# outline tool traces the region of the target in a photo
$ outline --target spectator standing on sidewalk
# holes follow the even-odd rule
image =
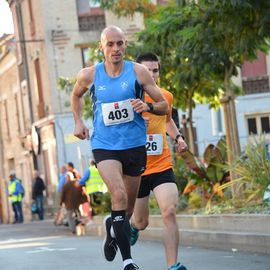
[[[9,175],[8,191],[9,199],[9,200],[11,203],[14,214],[14,219],[13,223],[23,223],[24,220],[22,206],[22,202],[23,196],[22,191],[23,189],[21,181],[16,177],[16,172],[13,170],[12,170]]]
[[[178,200],[178,192],[174,174],[172,169],[173,165],[169,147],[167,143],[166,133],[177,143],[177,148],[180,153],[187,151],[187,146],[181,134],[175,124],[172,118],[172,112],[173,94],[161,88],[161,90],[169,105],[169,110],[168,114],[164,116],[160,116],[147,113],[143,113],[143,116],[147,118],[148,123],[147,134],[147,142],[146,146],[147,152],[147,161],[146,170],[143,174],[136,202],[131,224],[131,245],[135,244],[139,234],[139,230],[143,230],[147,227],[149,218],[149,195],[152,190],[160,208],[164,226],[163,231],[164,239],[163,239],[167,260],[168,270],[188,270],[185,266],[177,261],[178,248],[179,242],[179,235],[176,217],[176,208]],[[158,58],[154,53],[147,53],[139,56],[136,61],[147,67],[156,83],[158,82],[160,66]],[[146,93],[145,98],[145,102],[154,102]]]
[[[106,186],[103,181],[102,177],[101,177],[97,168],[96,167],[94,160],[90,160],[89,165],[89,166],[85,171],[83,177],[79,180],[79,184],[83,186],[85,186],[86,192],[89,195],[90,199],[90,207],[92,212],[92,216],[96,215],[96,212],[95,207],[101,204],[102,200],[102,196],[107,190]]]
[[[40,221],[44,219],[44,195],[45,185],[43,180],[40,176],[39,172],[36,169],[33,173],[33,184],[32,199],[35,201],[37,209],[37,213]]]

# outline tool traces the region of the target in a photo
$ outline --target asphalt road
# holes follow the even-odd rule
[[[113,262],[106,262],[101,255],[101,246],[103,239],[97,237],[83,236],[79,237],[71,235],[66,227],[55,227],[51,221],[36,221],[29,224],[7,225],[0,225],[0,270],[72,270],[122,270],[122,265],[119,253]],[[190,247],[181,247],[179,251],[179,257],[189,270],[270,270],[270,255],[244,253],[236,251],[223,251]],[[141,270],[166,270],[165,257],[162,244],[158,242],[140,241],[132,248],[133,260],[139,265]]]

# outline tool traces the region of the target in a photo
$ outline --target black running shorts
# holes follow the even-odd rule
[[[132,148],[124,150],[113,150],[97,149],[93,150],[93,154],[95,161],[97,164],[102,161],[107,160],[117,160],[121,162],[123,169],[123,173],[124,175],[133,176],[140,176],[144,171],[146,167],[146,150],[145,146],[139,146],[141,147]]]
[[[152,190],[156,187],[164,183],[175,183],[175,178],[174,173],[172,169],[170,169],[157,173],[150,174],[148,175],[142,176],[141,182],[137,198],[143,198],[150,195],[151,190]]]

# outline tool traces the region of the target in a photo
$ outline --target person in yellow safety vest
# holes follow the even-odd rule
[[[99,205],[101,202],[101,197],[103,193],[107,192],[107,188],[102,179],[97,169],[93,160],[92,161],[91,159],[89,168],[86,169],[83,176],[79,181],[80,186],[85,186],[86,192],[90,197],[90,202],[92,209],[92,215],[96,214],[94,209],[95,205]]]
[[[15,171],[11,171],[9,176],[10,180],[9,179],[8,189],[9,201],[11,202],[13,211],[14,213],[14,220],[13,224],[18,223],[23,223],[24,219],[23,217],[22,204],[22,200],[23,196],[21,192],[22,189],[20,180],[16,178],[16,174]]]

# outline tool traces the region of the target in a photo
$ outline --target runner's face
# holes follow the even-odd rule
[[[105,60],[113,64],[118,64],[122,62],[127,43],[122,33],[121,33],[117,31],[108,31],[103,37],[100,44],[100,48],[103,52]]]
[[[150,72],[152,77],[156,83],[157,83],[159,75],[159,65],[157,61],[142,61],[141,64],[147,67],[149,71]]]

